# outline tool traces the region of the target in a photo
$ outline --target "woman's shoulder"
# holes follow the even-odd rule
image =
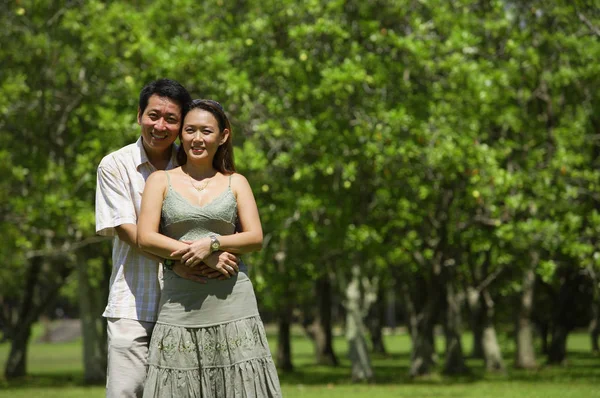
[[[235,183],[237,185],[242,184],[247,185],[249,184],[247,179],[246,178],[246,177],[239,173],[235,172],[230,174],[226,177],[230,180],[232,187]]]
[[[252,194],[252,190],[248,181],[244,175],[237,173],[232,173],[229,178],[230,178],[230,188],[236,197],[237,198],[241,197],[245,197]]]
[[[167,171],[165,170],[157,170],[150,174],[150,175],[146,181],[146,185],[166,185],[170,177],[175,171],[175,169]]]

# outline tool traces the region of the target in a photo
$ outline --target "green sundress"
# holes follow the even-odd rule
[[[242,267],[238,275],[227,280],[209,280],[205,285],[181,278],[169,270],[164,270],[164,282],[159,309],[158,319],[151,338],[148,361],[148,371],[143,397],[212,397],[216,398],[243,397],[281,397],[278,375],[271,356],[263,324],[259,316],[255,294],[246,269]],[[211,202],[201,207],[192,204],[171,187],[169,179],[169,187],[162,206],[161,233],[179,240],[195,240],[212,234],[225,235],[234,233],[237,216],[237,201],[230,187]]]

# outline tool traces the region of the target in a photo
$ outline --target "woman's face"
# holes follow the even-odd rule
[[[212,161],[219,146],[227,140],[229,133],[227,129],[220,133],[218,123],[215,117],[210,112],[197,108],[192,110],[186,115],[183,126],[181,139],[183,148],[187,156],[189,161],[205,159],[212,163]]]

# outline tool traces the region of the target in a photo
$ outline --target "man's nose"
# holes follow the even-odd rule
[[[165,119],[161,117],[162,118],[158,119],[155,125],[155,129],[160,130],[161,130],[165,129],[166,125]]]

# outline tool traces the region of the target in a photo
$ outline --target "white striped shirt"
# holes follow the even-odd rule
[[[141,206],[141,199],[146,180],[156,169],[149,161],[140,136],[136,143],[128,145],[104,157],[98,167],[96,197],[96,233],[105,236],[113,236],[112,269],[108,302],[103,316],[110,318],[125,318],[150,322],[156,322],[158,306],[162,285],[162,270],[158,263],[140,254],[140,252],[118,238],[114,227],[124,224],[136,224]],[[171,169],[177,166],[175,145],[173,146],[172,157],[166,169]]]

